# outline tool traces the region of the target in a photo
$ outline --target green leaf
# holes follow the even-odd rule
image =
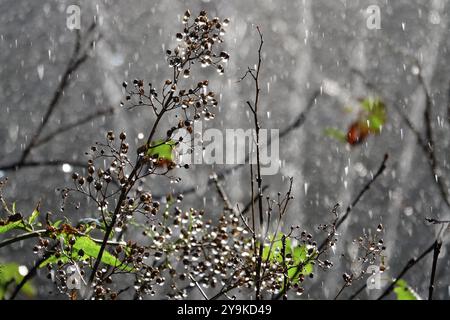
[[[65,220],[61,219],[56,221],[51,225],[55,228],[59,228],[59,227],[62,223],[62,222]]]
[[[78,250],[82,249],[85,253],[87,255],[91,257],[96,258],[98,255],[101,246],[88,237],[84,236],[78,238],[75,243],[73,247]],[[106,264],[112,266],[117,267],[121,265],[121,262],[115,257],[111,254],[105,250],[103,253],[101,261]]]
[[[299,265],[304,264],[301,271],[295,276],[297,268],[290,268],[288,271],[288,275],[293,282],[297,282],[300,275],[302,275],[307,276],[314,272],[313,271],[314,267],[313,263],[309,262],[305,264],[305,262],[309,259],[312,261],[314,258],[315,252],[312,253],[312,256],[308,257],[307,249],[306,245],[301,245],[303,246],[298,246],[294,248],[292,256],[293,256],[294,267]]]
[[[324,130],[324,134],[327,136],[337,140],[344,143],[347,141],[347,137],[346,133],[338,129],[334,128],[327,128]]]
[[[399,280],[398,280],[393,291],[394,291],[397,297],[397,300],[420,300],[420,298],[409,286],[405,280],[401,279]]]
[[[88,236],[79,236],[76,240],[73,246],[73,250],[71,258],[72,260],[77,261],[85,260],[89,258],[97,258],[100,250],[101,246],[95,242]],[[133,268],[122,264],[119,259],[114,256],[105,250],[103,254],[101,259],[102,263],[118,268],[125,271],[132,271]],[[52,256],[42,262],[39,268],[43,267],[50,263],[55,263],[60,260],[64,263],[70,262],[68,256],[62,256],[59,258],[54,257],[56,256]],[[83,250],[84,254],[85,255],[81,256],[77,253],[81,250]]]
[[[40,213],[37,207],[32,213],[28,220],[28,223],[31,225],[35,222],[38,217],[39,217]]]
[[[14,229],[25,229],[25,226],[22,219],[18,221],[12,222],[7,223],[6,225],[0,226],[0,234],[2,234]]]
[[[282,262],[283,258],[281,253],[282,251],[282,240],[283,234],[280,234],[275,237],[273,236],[269,237],[269,243],[264,246],[263,250],[263,254],[262,256],[263,260],[271,261],[271,262],[275,261]],[[291,252],[291,244],[290,239],[286,239],[286,254],[292,253]],[[273,242],[271,250],[270,249],[271,243]]]
[[[382,127],[386,121],[386,108],[384,103],[380,99],[376,98],[365,98],[361,103],[362,107],[368,112],[367,119],[366,119],[370,130],[375,133],[379,133]]]
[[[173,160],[173,149],[175,146],[176,142],[172,140],[159,140],[151,142],[150,146],[147,152],[147,155],[153,158],[163,159],[164,160],[172,162]]]
[[[305,245],[301,246],[298,246],[294,248],[293,253],[293,260],[296,265],[297,265],[306,261],[307,259],[307,249]]]
[[[9,263],[4,265],[0,266],[0,300],[5,298],[6,291],[8,286],[11,282],[17,284],[21,282],[24,276],[19,273],[19,265],[15,263]],[[36,294],[36,290],[31,281],[27,281],[20,291],[28,297],[32,297]]]

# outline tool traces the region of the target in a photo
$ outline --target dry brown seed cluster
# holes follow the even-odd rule
[[[218,44],[223,43],[224,28],[229,22],[228,18],[222,21],[218,18],[210,19],[203,10],[192,22],[190,11],[186,11],[183,20],[183,32],[177,33],[176,38],[180,42],[175,49],[166,51],[168,64],[173,70],[173,77],[164,82],[160,91],[150,83],[146,86],[143,80],[134,79],[133,88],[129,90],[127,81],[123,83],[126,93],[126,99],[129,108],[140,106],[150,107],[156,115],[169,110],[179,110],[184,123],[199,119],[203,116],[206,120],[213,119],[214,115],[212,108],[216,107],[218,103],[215,93],[208,90],[208,80],[200,81],[195,85],[190,85],[184,88],[180,88],[181,78],[189,78],[192,74],[192,66],[197,63],[205,67],[211,66],[216,68],[221,75],[224,71],[224,65],[229,59],[229,54],[217,48]]]

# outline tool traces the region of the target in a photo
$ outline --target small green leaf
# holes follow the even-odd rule
[[[159,140],[151,142],[150,146],[147,152],[147,155],[151,157],[161,159],[172,162],[173,160],[173,149],[176,143],[172,140],[164,141],[166,140]]]
[[[398,280],[393,291],[394,291],[397,297],[397,300],[420,300],[420,298],[409,286],[405,280],[401,279],[399,280]]]
[[[342,131],[338,129],[334,128],[327,128],[324,130],[324,134],[327,136],[337,140],[344,143],[347,141],[347,135]]]
[[[371,131],[375,133],[379,133],[382,127],[386,121],[386,108],[384,103],[380,99],[376,98],[367,98],[361,102],[362,107],[368,112],[367,119],[368,126]]]
[[[305,276],[309,276],[312,272],[313,274],[313,264],[311,263],[307,263],[302,269],[301,275],[302,273]]]
[[[40,213],[37,207],[32,213],[28,220],[28,223],[31,225],[35,222],[38,217],[39,217]]]
[[[0,234],[2,234],[14,229],[25,229],[25,226],[22,219],[18,221],[12,222],[7,223],[6,225],[0,226]]]
[[[307,249],[305,245],[301,246],[298,246],[294,248],[293,253],[293,258],[294,264],[298,265],[299,264],[305,262],[307,258]]]
[[[315,252],[312,253],[312,256],[308,257],[308,250],[305,244],[301,246],[294,247],[293,254],[293,261],[295,266],[303,265],[302,270],[295,276],[297,272],[297,268],[290,268],[288,271],[288,275],[293,282],[297,282],[300,274],[307,276],[313,273],[314,266],[311,262],[314,258]],[[307,263],[308,259],[311,261]]]
[[[59,227],[62,223],[64,220],[61,219],[56,221],[51,225],[55,228],[59,228]]]
[[[269,237],[269,243],[266,244],[263,249],[263,254],[262,256],[263,260],[271,261],[275,261],[282,262],[283,258],[281,253],[283,245],[282,244],[282,240],[283,234],[280,234],[275,237],[273,236]],[[290,239],[286,239],[286,254],[292,253],[291,252],[291,244]],[[272,241],[273,243],[271,248],[271,245]]]

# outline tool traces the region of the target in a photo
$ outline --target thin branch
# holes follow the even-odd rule
[[[46,232],[49,232],[45,229],[41,230],[38,230],[21,234],[15,237],[11,238],[5,240],[0,242],[0,248],[7,246],[13,243],[17,242],[31,238],[39,237],[45,235]]]
[[[413,133],[416,137],[418,144],[426,156],[428,161],[433,178],[437,186],[443,200],[448,209],[450,206],[450,197],[448,191],[447,184],[440,173],[439,165],[435,151],[435,144],[433,136],[433,132],[431,112],[432,108],[432,99],[420,70],[418,77],[419,83],[423,90],[426,98],[424,116],[426,132],[426,139],[423,138],[421,133],[415,127],[408,117],[395,103],[393,107],[400,116],[407,126]],[[353,69],[352,71],[363,79],[367,87],[375,91],[379,92],[375,85],[368,81],[363,73],[359,70]],[[418,64],[416,60],[417,66]]]
[[[257,191],[259,219],[260,233],[262,234],[263,229],[264,225],[263,206],[262,199],[262,179],[261,174],[260,151],[260,143],[259,139],[260,125],[258,117],[259,97],[260,95],[259,78],[262,62],[262,47],[264,42],[262,34],[258,26],[257,29],[259,35],[260,41],[258,52],[258,61],[257,65],[256,74],[254,78],[255,92],[253,107],[250,102],[246,102],[252,111],[254,116],[254,124],[256,132],[256,161]],[[260,241],[259,248],[259,252],[257,256],[256,274],[255,278],[256,288],[256,300],[261,300],[261,271],[262,263],[263,245],[264,247],[263,241]]]
[[[450,220],[440,220],[432,218],[425,218],[426,221],[432,224],[443,224],[450,223]]]
[[[202,295],[205,299],[205,300],[209,300],[208,296],[206,294],[199,284],[190,273],[189,275],[190,279],[191,279],[199,290]]]
[[[321,95],[321,91],[319,90],[315,90],[309,99],[305,109],[300,113],[294,121],[280,132],[279,137],[279,138],[283,138],[294,130],[295,130],[301,127],[305,122],[309,113],[316,104],[317,99]]]
[[[434,247],[433,257],[431,274],[430,278],[429,293],[428,300],[433,300],[433,293],[435,285],[435,279],[437,264],[437,260],[438,260],[442,244],[442,242],[436,241]]]
[[[18,235],[0,242],[0,248],[4,247],[17,242],[28,239],[38,237],[44,237],[50,235],[49,231],[45,229],[41,229],[43,230],[38,230],[21,234]],[[125,245],[126,243],[122,241],[108,241],[107,244],[112,246]],[[91,240],[97,243],[102,243],[102,240],[100,239],[91,238]],[[80,235],[82,235],[81,232]]]
[[[230,211],[234,211],[233,206],[230,201],[223,187],[218,178],[217,174],[214,173],[212,179],[219,194],[224,203],[224,207],[225,209]]]
[[[60,166],[64,164],[68,164],[72,166],[73,167],[81,167],[79,168],[85,167],[85,162],[66,160],[44,160],[42,161],[27,161],[21,164],[16,162],[17,163],[10,164],[3,166],[0,167],[0,170],[5,171],[17,170],[20,169],[28,167],[55,167]]]
[[[345,214],[340,218],[335,218],[337,219],[334,224],[334,234],[339,227],[350,215],[353,209],[359,202],[363,196],[370,188],[377,179],[384,171],[386,168],[386,163],[389,155],[385,154],[382,162],[379,168],[375,174],[371,179],[361,190],[352,202],[347,208]],[[330,242],[329,237],[325,238],[318,247],[318,252],[322,253],[324,249]],[[300,273],[305,263],[303,263],[296,266],[296,270],[294,276],[295,277]],[[283,290],[273,298],[276,300],[280,299],[284,292]],[[337,205],[332,211],[336,214]],[[305,262],[307,263],[310,261],[308,260]]]
[[[345,214],[340,218],[338,220],[336,224],[336,228],[337,230],[344,221],[349,217],[353,209],[359,202],[364,195],[370,188],[377,179],[384,171],[386,168],[386,163],[388,159],[388,155],[386,154],[385,154],[382,162],[379,168],[373,177],[366,184],[361,190],[352,202],[347,208]],[[326,239],[319,246],[317,251],[321,251],[327,243]]]
[[[391,283],[380,296],[377,300],[381,300],[382,299],[392,292],[396,284],[407,272],[424,258],[431,252],[435,249],[436,242],[432,242],[434,243],[430,246],[419,255],[419,257],[410,259],[403,269],[396,276]],[[361,289],[357,291],[362,291]]]
[[[257,196],[253,196],[253,200],[248,202],[245,206],[242,211],[243,216],[244,215],[252,208],[252,204],[255,204],[258,199]],[[263,194],[269,187],[268,185],[264,185],[262,188]],[[252,180],[253,182],[253,179]]]
[[[282,249],[281,254],[282,254],[283,274],[283,287],[285,292],[287,292],[289,290],[288,285],[288,270],[286,262],[286,237],[283,233],[282,240]],[[284,296],[284,299],[287,299],[287,296]]]
[[[110,108],[99,110],[93,113],[92,113],[85,117],[73,122],[66,125],[55,130],[44,137],[38,140],[34,145],[34,147],[37,147],[48,142],[53,139],[57,136],[74,128],[78,127],[91,121],[97,118],[113,114],[115,109],[111,106]]]
[[[69,84],[71,79],[71,75],[87,60],[89,56],[87,51],[81,54],[81,56],[79,52],[81,47],[81,37],[79,31],[77,33],[77,38],[73,52],[70,60],[65,70],[58,86],[50,102],[44,115],[41,123],[33,135],[29,144],[25,147],[19,160],[19,164],[23,164],[26,160],[31,151],[34,147],[56,108],[66,88]]]
[[[241,211],[239,207],[239,205],[237,205],[237,210],[239,213],[240,217],[243,222],[245,226],[252,235],[255,236],[255,232],[254,231],[248,224],[245,217],[244,217],[242,212]]]
[[[343,286],[341,288],[336,295],[333,300],[337,300],[339,297],[348,286],[349,288],[349,285],[346,281]]]
[[[45,254],[37,261],[36,261],[34,265],[15,288],[10,298],[10,300],[14,300],[17,296],[25,284],[35,276],[40,265],[52,255],[52,251],[59,245],[59,242],[56,242],[49,251],[45,252]]]
[[[386,163],[388,159],[388,154],[385,154],[382,162],[379,168],[373,177],[366,184],[347,208],[345,214],[338,220],[336,225],[336,229],[338,229],[341,224],[348,218],[352,210],[358,203],[365,193],[369,190],[372,185],[377,179],[384,171],[386,168]],[[319,250],[321,249],[319,246]]]

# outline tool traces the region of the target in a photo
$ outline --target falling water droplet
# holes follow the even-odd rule
[[[44,76],[44,65],[41,64],[37,66],[37,70],[39,79],[42,80]]]
[[[413,208],[411,207],[406,207],[404,210],[404,214],[407,216],[411,216],[413,213]]]
[[[18,271],[21,276],[26,276],[28,273],[28,268],[24,265],[22,265],[18,267]]]
[[[73,169],[71,165],[67,163],[64,163],[62,166],[62,170],[65,174],[66,173],[72,172]]]

